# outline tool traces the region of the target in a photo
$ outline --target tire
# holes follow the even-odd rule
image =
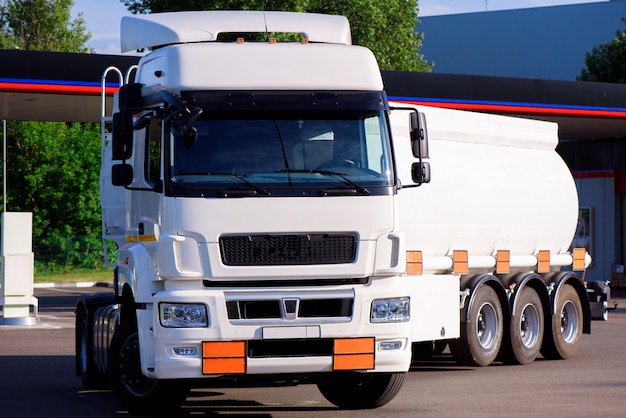
[[[577,351],[581,341],[583,322],[583,317],[581,301],[574,287],[568,284],[563,284],[556,297],[555,306],[555,314],[550,318],[546,327],[548,328],[542,349],[542,353],[546,358],[553,359],[567,359],[572,357]]]
[[[318,383],[318,388],[322,395],[330,402],[342,409],[369,409],[381,407],[391,401],[397,394],[400,390],[404,381],[406,373],[373,373],[371,374],[363,374],[348,376],[341,376],[333,377],[329,380],[324,382]]]
[[[474,290],[474,294],[469,306],[468,322],[461,322],[460,338],[449,343],[450,350],[458,364],[470,366],[487,366],[495,360],[502,344],[503,332],[503,314],[499,299],[495,291],[489,285],[482,285]]]
[[[533,362],[540,352],[543,340],[545,323],[544,312],[541,301],[536,291],[529,287],[524,287],[521,291],[516,300],[516,304],[519,308],[517,314],[511,317],[510,326],[509,330],[510,334],[511,352],[510,361],[519,364],[527,364]]]
[[[189,392],[189,388],[184,382],[159,380],[153,379],[143,375],[141,370],[139,340],[136,326],[133,322],[126,320],[118,326],[113,337],[109,353],[109,376],[112,389],[118,401],[132,413],[137,414],[162,415],[175,413],[185,400]]]
[[[97,365],[94,360],[93,349],[94,345],[93,336],[93,316],[89,315],[85,307],[81,306],[77,311],[76,315],[75,340],[76,370],[81,379],[82,384],[85,389],[98,389],[106,386],[106,377],[98,369]]]

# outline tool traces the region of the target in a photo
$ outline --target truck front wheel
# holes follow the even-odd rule
[[[141,414],[170,414],[176,411],[185,400],[190,389],[183,382],[158,380],[144,376],[141,370],[139,340],[136,325],[130,321],[122,321],[116,330],[112,340],[109,355],[109,376],[112,389],[118,401],[132,413]]]
[[[373,373],[371,374],[362,374],[351,376],[340,376],[334,377],[330,380],[318,384],[318,388],[323,396],[330,402],[342,409],[370,409],[380,407],[388,403],[397,395],[403,384],[406,373]]]

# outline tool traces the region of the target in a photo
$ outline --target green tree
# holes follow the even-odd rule
[[[12,211],[33,211],[33,236],[38,237],[99,234],[100,226],[99,193],[99,126],[95,124],[21,121],[10,123],[7,132],[8,146],[8,209]]]
[[[433,65],[425,61],[419,52],[424,35],[415,32],[415,28],[419,21],[417,17],[418,7],[417,0],[336,0],[331,2],[323,0],[190,0],[183,1],[172,0],[121,0],[132,13],[142,13],[193,10],[263,10],[276,10],[346,15],[351,24],[353,43],[367,47],[374,53],[382,70],[429,71]]]
[[[47,122],[10,121],[7,128],[7,211],[33,211],[33,234],[35,238],[56,236],[63,237],[68,234],[86,235],[99,233],[101,218],[99,207],[99,159],[100,151],[99,126],[94,124]],[[73,0],[34,0],[18,1],[10,0],[0,4],[0,21],[1,25],[0,46],[5,48],[44,51],[87,52],[85,45],[91,35],[85,31],[85,23],[81,16],[74,20],[69,20]]]
[[[90,39],[90,34],[86,32],[86,24],[81,14],[74,20],[70,20],[70,12],[73,5],[73,0],[6,0],[2,6],[0,20],[3,30],[0,46],[4,49],[18,49],[44,51],[69,52],[87,52],[86,43]]]
[[[581,75],[576,79],[580,81],[587,81],[617,83],[626,83],[626,30],[621,31],[617,30],[615,38],[610,41],[593,48],[591,53],[586,53],[586,60],[585,58],[586,69],[581,70]],[[622,22],[626,23],[626,19],[622,17]]]

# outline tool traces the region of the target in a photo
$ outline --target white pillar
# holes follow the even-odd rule
[[[34,255],[32,251],[32,212],[2,212],[1,255],[0,300],[2,316],[0,316],[0,325],[34,325],[39,323],[38,312],[38,302],[34,295]]]

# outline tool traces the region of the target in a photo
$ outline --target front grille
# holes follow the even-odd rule
[[[226,305],[229,319],[236,320],[285,319],[287,308],[281,306],[285,301],[276,299],[272,300],[231,300],[226,302]],[[297,310],[293,319],[318,318],[350,318],[353,313],[353,298],[329,298],[327,299],[300,299],[295,306],[297,306]]]
[[[321,264],[340,264],[353,262],[356,255],[356,244],[357,240],[355,234],[303,234],[301,235],[245,235],[223,236],[219,240],[222,261],[225,265],[232,266],[300,265]]]

